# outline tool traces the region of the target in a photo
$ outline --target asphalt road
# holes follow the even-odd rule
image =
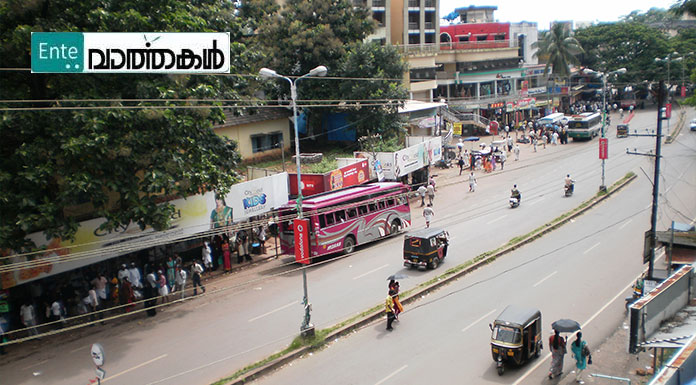
[[[452,369],[463,369],[471,359],[479,368],[468,372],[487,378],[492,364],[489,351],[485,354],[488,339],[487,324],[508,303],[523,299],[543,309],[546,328],[553,317],[568,316],[568,302],[581,319],[597,310],[587,297],[602,299],[620,289],[642,269],[639,259],[643,232],[649,227],[649,210],[632,217],[621,231],[613,229],[597,235],[609,238],[572,244],[561,259],[555,254],[515,267],[527,259],[579,238],[585,232],[650,204],[650,185],[640,167],[652,178],[651,158],[625,155],[625,147],[647,150],[654,146],[654,139],[645,137],[613,138],[615,126],[610,131],[610,156],[605,174],[608,185],[632,170],[639,175],[639,181],[573,225],[580,227],[571,232],[565,227],[553,236],[525,247],[431,296],[409,309],[394,334],[386,335],[379,324],[327,348],[330,352],[355,339],[372,338],[351,349],[353,356],[345,364],[329,363],[331,370],[312,371],[316,378],[343,370],[366,378],[344,383],[374,383],[407,364],[394,378],[421,366],[396,353],[394,358],[384,349],[396,345],[438,370],[422,370],[447,382],[446,370],[427,357],[449,345],[453,352],[461,347],[461,339],[472,340],[471,350],[458,351],[463,365]],[[216,281],[209,289],[224,290],[166,310],[151,320],[143,316],[122,326],[96,326],[88,337],[70,338],[58,345],[41,347],[40,351],[0,365],[3,384],[67,384],[86,383],[95,376],[88,349],[93,342],[100,342],[107,352],[106,381],[115,384],[207,384],[286,347],[298,333],[302,317],[302,278],[291,258],[283,257]],[[437,188],[434,225],[447,228],[453,237],[450,254],[437,271],[405,271],[402,266],[401,235],[359,249],[351,256],[315,264],[308,268],[309,298],[313,305],[312,322],[321,330],[381,302],[386,294],[387,275],[404,271],[411,277],[400,282],[404,291],[480,254],[497,247],[544,224],[594,195],[600,183],[596,140],[562,146],[550,146],[535,153],[525,146],[520,163],[508,160],[505,171],[479,177],[477,192],[468,194],[464,175],[459,183]],[[683,182],[665,191],[669,203],[688,216],[694,217],[694,143],[692,133],[683,130],[684,142],[665,146],[664,178],[675,178]],[[630,125],[639,130],[655,126],[655,112],[639,112]],[[511,211],[506,204],[511,184],[517,183],[523,195],[522,206]],[[567,172],[577,181],[575,196],[563,198],[562,183]],[[466,282],[483,282],[427,305],[431,300]],[[424,223],[417,205],[412,208],[413,228],[422,228]],[[668,227],[672,209],[665,204],[660,228]],[[599,296],[593,285],[612,283],[607,295]],[[491,268],[511,271],[489,281]],[[504,288],[505,296],[491,296],[489,286]],[[612,261],[617,264],[598,275],[596,268]],[[379,339],[396,338],[404,342],[375,345]],[[606,210],[603,221],[585,223]],[[363,370],[359,363],[379,367],[380,371]],[[381,352],[379,359],[367,363],[359,357],[373,357]],[[611,235],[627,233],[620,244]],[[679,151],[690,154],[688,159],[671,154]],[[578,278],[576,273],[589,269],[594,272]],[[523,375],[510,371],[503,380]],[[449,334],[450,338],[444,341],[433,336]],[[450,327],[454,327],[458,338],[451,338]],[[571,256],[579,253],[592,263]],[[420,346],[422,350],[410,351],[407,346]],[[419,341],[405,343],[407,335]],[[578,279],[577,290],[568,283]],[[313,356],[322,360],[327,351]],[[471,296],[477,300],[460,303]],[[392,362],[397,366],[388,371]]]
[[[517,368],[508,368],[504,376],[498,376],[490,351],[490,330],[488,325],[509,303],[538,308],[542,311],[545,342],[549,336],[551,323],[558,318],[573,318],[583,325],[584,335],[590,346],[595,346],[613,332],[625,317],[623,298],[628,295],[630,286],[643,269],[641,258],[643,233],[649,225],[652,184],[643,176],[619,193],[588,213],[537,241],[521,248],[408,306],[391,332],[385,330],[385,321],[374,323],[360,331],[331,344],[322,351],[294,362],[271,375],[254,382],[261,385],[278,384],[462,384],[532,384],[545,383],[550,363],[547,345],[541,357]],[[686,131],[675,145],[665,151],[661,223],[684,214],[692,219],[696,214],[693,185],[696,180],[696,141],[693,134]],[[574,360],[567,354],[564,369],[566,374],[572,370]],[[585,380],[592,383],[587,370]],[[616,376],[622,373],[603,373]]]

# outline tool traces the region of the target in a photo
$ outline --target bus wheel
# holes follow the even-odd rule
[[[355,249],[355,241],[353,237],[349,236],[344,239],[343,244],[343,252],[344,254],[348,254],[352,253]]]
[[[400,229],[400,221],[396,219],[392,221],[390,228],[390,234],[393,235],[398,233]]]

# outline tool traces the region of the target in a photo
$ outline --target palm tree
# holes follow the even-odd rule
[[[542,38],[538,41],[533,43],[532,48],[539,48],[534,54],[535,57],[546,57],[546,65],[544,73],[545,75],[549,73],[549,69],[552,69],[554,75],[561,77],[567,77],[570,73],[570,64],[575,64],[580,63],[576,56],[577,55],[584,52],[580,44],[575,38],[571,36],[568,28],[566,28],[567,24],[555,23],[550,30],[543,33]]]

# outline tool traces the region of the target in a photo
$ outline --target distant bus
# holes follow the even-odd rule
[[[393,182],[380,182],[353,186],[340,190],[314,195],[302,201],[303,216],[310,220],[310,252],[311,258],[342,252],[347,254],[353,252],[356,246],[371,242],[395,234],[411,225],[410,209],[408,200],[409,186]],[[294,239],[293,220],[297,214],[295,202],[291,201],[279,211],[282,219],[279,227],[281,250],[283,254],[294,254]]]
[[[563,120],[566,119],[565,114],[561,113],[553,113],[539,119],[537,122],[539,126],[544,127],[547,125],[560,125]]]
[[[568,137],[575,139],[591,139],[594,137],[599,135],[601,128],[602,118],[600,113],[585,112],[578,115],[573,115],[568,123]]]

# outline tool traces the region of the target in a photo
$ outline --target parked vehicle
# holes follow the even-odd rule
[[[696,131],[696,119],[693,119],[690,123],[690,130],[692,131]]]
[[[356,246],[371,242],[395,234],[410,226],[411,220],[409,202],[407,196],[411,188],[400,183],[380,182],[352,186],[339,190],[313,195],[303,201],[304,218],[309,220],[309,241],[311,258],[336,253],[351,254]],[[280,245],[283,253],[292,255],[294,251],[294,229],[293,220],[297,214],[295,201],[291,201],[280,209],[280,216],[287,219],[280,223]]]
[[[431,227],[410,233],[405,235],[403,252],[404,266],[408,268],[417,268],[423,270],[428,268],[436,269],[442,260],[446,257],[449,243],[449,233],[443,229]]]
[[[509,304],[500,314],[493,323],[488,325],[492,331],[491,340],[491,352],[499,375],[503,375],[506,364],[520,365],[534,357],[539,357],[540,353],[543,348],[541,314],[538,309],[523,307]]]

